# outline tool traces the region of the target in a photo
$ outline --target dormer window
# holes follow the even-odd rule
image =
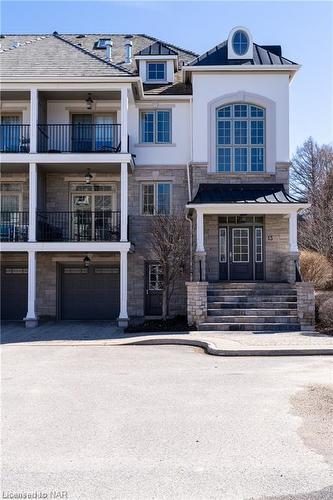
[[[229,34],[227,46],[228,54],[228,59],[234,60],[239,59],[253,59],[253,43],[252,36],[249,30],[244,27],[240,26],[233,28]]]
[[[154,82],[158,81],[158,82],[162,81],[162,82],[166,81],[166,62],[147,62],[147,71],[146,80],[149,81]]]
[[[237,30],[234,34],[232,38],[232,46],[235,53],[240,56],[244,55],[248,51],[249,43],[249,39],[246,33],[242,30]]]

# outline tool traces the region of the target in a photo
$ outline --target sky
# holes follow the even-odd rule
[[[52,0],[30,1],[1,0],[1,32],[6,34],[49,33],[56,31],[60,33],[147,33],[163,40],[199,53],[203,53],[227,38],[229,32],[234,26],[241,25],[249,28],[256,44],[281,44],[284,56],[302,65],[290,87],[290,145],[291,155],[295,152],[297,146],[301,145],[307,137],[312,136],[320,144],[333,144],[333,1],[262,1],[258,2],[246,1],[144,1],[88,1],[83,0],[71,1],[60,1]]]

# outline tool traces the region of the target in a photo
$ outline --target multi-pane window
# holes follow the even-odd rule
[[[148,215],[163,214],[165,215],[170,214],[171,206],[171,187],[170,183],[148,183],[142,185],[142,215]]]
[[[219,260],[222,264],[227,262],[227,228],[220,228],[219,231],[219,250],[220,248],[219,255]]]
[[[141,112],[141,142],[144,143],[158,143],[158,144],[171,142],[171,110],[152,110],[150,111],[145,111]]]
[[[255,228],[255,255],[256,261],[257,263],[261,263],[263,260],[263,240],[262,233],[263,229],[261,228]]]
[[[164,62],[151,62],[147,63],[147,80],[150,81],[165,81],[166,79],[166,63]]]
[[[233,255],[233,262],[249,262],[249,228],[232,228],[232,238],[233,245],[232,249]]]
[[[162,268],[160,264],[149,264],[149,290],[152,291],[156,291],[163,290],[163,277]]]
[[[265,169],[265,111],[263,108],[249,104],[232,104],[217,109],[216,114],[217,125],[216,126],[216,151],[217,171],[222,172],[263,172]]]

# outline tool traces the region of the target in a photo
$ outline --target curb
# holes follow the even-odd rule
[[[149,339],[145,340],[139,340],[131,342],[112,344],[121,346],[134,345],[138,346],[143,345],[184,345],[202,348],[206,354],[217,356],[234,357],[239,356],[306,356],[329,355],[333,355],[333,348],[314,348],[304,349],[300,348],[274,349],[219,349],[212,343],[198,340],[176,339]]]

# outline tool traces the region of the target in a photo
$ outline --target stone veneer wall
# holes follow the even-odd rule
[[[128,312],[130,317],[141,318],[144,316],[145,297],[145,262],[155,260],[151,250],[150,239],[151,224],[153,216],[141,216],[141,184],[147,182],[171,182],[172,210],[180,211],[185,214],[185,205],[188,200],[187,191],[187,187],[186,170],[185,166],[167,167],[151,167],[137,166],[133,175],[129,175],[128,183],[129,223],[129,230],[130,240],[135,246],[135,252],[130,254],[128,260]],[[170,312],[172,315],[177,314],[186,314],[186,291],[184,282],[189,277],[185,276],[180,278],[175,288],[174,292],[170,305]]]
[[[296,283],[297,297],[297,306],[298,318],[301,326],[301,330],[313,330],[315,325],[315,301],[314,288],[312,283],[305,282]]]
[[[77,179],[72,181],[65,181],[65,178],[71,177],[75,179],[76,175],[75,173],[70,174],[70,172],[66,173],[47,173],[45,177],[45,196],[41,197],[44,201],[43,205],[47,211],[72,211],[70,196],[71,196],[70,189],[70,182],[85,183],[83,176],[86,170],[83,170],[81,176],[77,176]],[[120,209],[120,181],[114,178],[116,176],[110,176],[110,181],[105,180],[108,176],[107,172],[106,174],[99,174],[94,181],[95,183],[99,183],[98,177],[99,175],[103,177],[103,181],[100,183],[106,183],[108,182],[116,185],[117,193],[117,200],[116,209]]]
[[[276,173],[251,173],[227,174],[219,172],[215,172],[213,173],[207,172],[207,164],[204,163],[200,164],[196,163],[191,165],[190,170],[190,174],[192,190],[192,198],[196,193],[200,183],[230,183],[234,184],[253,183],[282,183],[288,191],[289,188],[289,163],[276,163]]]
[[[187,292],[187,309],[188,325],[197,325],[201,323],[206,321],[207,317],[207,290],[208,282],[186,282]]]

